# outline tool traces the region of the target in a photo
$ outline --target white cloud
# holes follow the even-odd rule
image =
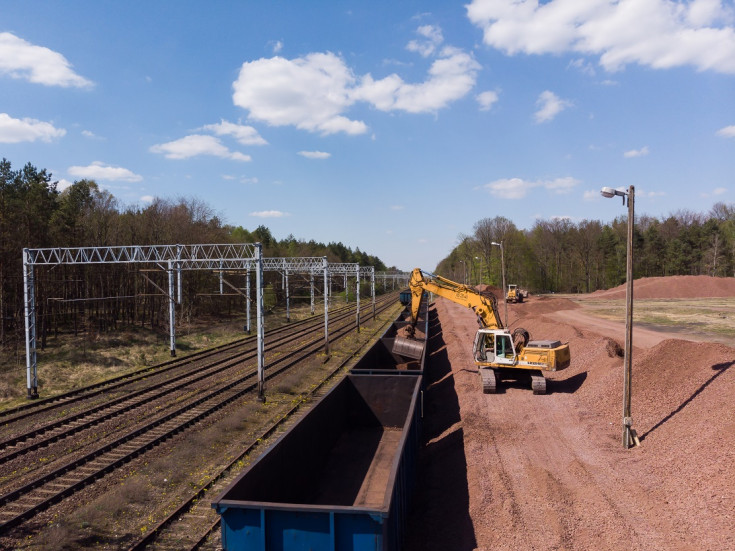
[[[71,65],[65,57],[59,53],[45,47],[34,45],[8,32],[1,32],[0,37],[0,74],[5,74],[17,79],[24,79],[30,82],[50,86],[75,87],[91,87],[93,83],[74,72]]]
[[[367,127],[363,122],[350,120],[340,114],[351,104],[350,91],[356,80],[341,58],[331,52],[323,53],[314,53],[292,60],[276,57],[243,63],[238,78],[234,83],[233,103],[248,110],[251,119],[262,121],[274,126],[292,125],[304,130],[326,134],[341,132],[352,134],[360,134],[367,131]]]
[[[669,0],[551,0],[543,3],[536,0],[474,0],[466,6],[469,20],[483,31],[483,43],[512,55],[517,53],[536,54],[550,54],[573,53],[599,57],[599,62],[607,71],[617,71],[632,63],[662,69],[683,66],[692,66],[699,70],[711,70],[735,75],[735,29],[727,24],[732,20],[733,7],[715,0],[694,0],[687,3]]]
[[[32,142],[39,140],[46,142],[50,142],[55,139],[63,137],[67,130],[55,128],[51,123],[45,122],[30,118],[17,119],[10,116],[6,113],[0,113],[0,143],[9,143]]]
[[[707,198],[715,196],[715,197],[727,193],[728,189],[723,187],[719,187],[717,188],[716,188],[710,192],[700,192],[700,197]]]
[[[149,152],[164,154],[166,158],[180,160],[202,155],[208,155],[240,161],[250,161],[251,157],[240,152],[232,151],[223,145],[220,140],[212,136],[193,134],[177,140],[161,144],[157,144],[150,147]]]
[[[519,178],[511,178],[509,179],[504,179],[496,180],[484,186],[483,187],[489,190],[491,194],[497,197],[509,199],[520,199],[526,196],[530,188],[534,185]]]
[[[411,113],[435,112],[467,94],[474,86],[480,65],[468,54],[456,48],[443,47],[429,69],[426,80],[416,84],[407,83],[394,73],[376,81],[370,73],[358,78],[339,56],[332,53],[313,53],[292,60],[276,57],[244,63],[234,84],[233,103],[249,111],[250,119],[262,121],[274,126],[292,125],[300,129],[327,135],[342,132],[353,135],[366,133],[369,127],[362,121],[349,119],[344,113],[357,102],[365,102],[382,111],[402,110]]]
[[[404,209],[404,206],[400,205],[391,205],[390,208],[390,210],[399,211]]]
[[[145,195],[140,197],[140,201],[144,203],[148,203],[149,204],[153,202],[155,198],[154,197],[154,196],[149,195]]]
[[[439,45],[443,42],[443,35],[440,28],[432,25],[423,25],[418,28],[416,32],[421,36],[421,39],[410,41],[407,46],[407,50],[418,53],[423,57],[428,57],[434,53]]]
[[[542,187],[557,194],[563,194],[569,192],[580,183],[577,179],[570,177],[566,177],[562,178],[557,178],[553,180],[542,181],[536,182]]]
[[[72,166],[66,171],[72,176],[80,178],[97,180],[118,181],[137,182],[143,180],[142,176],[138,175],[127,169],[120,167],[115,167],[103,164],[102,162],[97,161],[87,166]]]
[[[73,185],[73,183],[67,180],[62,178],[57,182],[57,186],[56,187],[57,191],[61,192]]]
[[[585,190],[583,194],[583,200],[586,201],[592,201],[597,199],[601,196],[599,190]]]
[[[639,149],[632,149],[623,153],[623,157],[627,159],[631,159],[637,157],[644,157],[650,153],[647,145],[645,145]]]
[[[433,112],[466,95],[474,86],[479,65],[472,56],[456,48],[445,47],[429,69],[429,77],[424,82],[417,84],[405,83],[396,73],[375,81],[369,73],[361,79],[360,87],[355,90],[353,97],[371,103],[378,109],[384,111],[401,110],[412,113]]]
[[[289,214],[281,211],[273,210],[264,211],[250,212],[250,216],[261,218],[279,218],[289,216]]]
[[[593,65],[589,62],[583,59],[576,59],[568,63],[568,68],[573,68],[589,76],[596,76],[596,71]]]
[[[204,125],[201,130],[210,131],[219,136],[228,135],[232,136],[240,143],[244,145],[265,145],[269,142],[262,138],[254,127],[232,123],[224,120],[217,124]]]
[[[82,129],[81,134],[87,138],[94,140],[100,141],[104,141],[105,138],[98,136],[91,131],[87,130],[83,130]]]
[[[488,190],[493,196],[506,199],[521,199],[525,197],[531,189],[540,187],[557,194],[563,194],[569,192],[580,183],[577,179],[570,177],[552,179],[548,180],[528,181],[520,178],[498,179],[481,187]]]
[[[721,136],[719,137],[731,138],[735,137],[735,125],[731,125],[723,128],[717,131],[715,135]]]
[[[280,52],[283,48],[283,42],[279,40],[278,40],[272,43],[272,50],[274,54],[276,54]]]
[[[486,111],[490,110],[493,104],[499,100],[499,96],[497,92],[491,91],[485,91],[477,95],[476,99],[480,106],[480,111]]]
[[[552,92],[547,90],[541,93],[535,104],[540,108],[535,112],[534,117],[537,123],[549,122],[555,118],[560,112],[569,107],[573,104],[566,100],[561,99]]]
[[[306,158],[311,159],[326,159],[332,156],[329,152],[315,151],[299,151],[298,154]]]

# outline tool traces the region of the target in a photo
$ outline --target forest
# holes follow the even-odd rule
[[[282,240],[275,239],[269,229],[262,225],[251,231],[241,227],[224,224],[207,204],[199,199],[156,200],[145,206],[124,206],[110,193],[91,180],[79,180],[60,192],[51,174],[28,163],[21,169],[13,170],[10,162],[4,158],[0,164],[0,344],[18,346],[24,339],[24,320],[22,250],[28,248],[215,243],[261,243],[265,257],[327,257],[329,262],[356,263],[385,272],[386,266],[379,258],[338,242],[326,244],[296,239],[292,234]],[[38,269],[36,275],[36,305],[42,341],[50,331],[69,330],[76,332],[91,324],[102,331],[120,324],[133,323],[158,328],[168,323],[164,298],[154,284],[157,276],[165,288],[162,277],[165,272],[143,274],[145,270],[127,265],[59,266],[52,269]],[[186,275],[184,318],[238,308],[242,311],[242,297],[232,293],[218,298],[217,276],[211,273],[193,272]],[[266,284],[276,291],[280,286],[280,275],[265,273]]]
[[[459,235],[458,244],[436,269],[438,273],[456,281],[471,284],[485,283],[498,286],[502,284],[502,259],[505,265],[506,281],[538,293],[586,293],[617,286],[626,282],[627,216],[618,217],[610,223],[593,220],[583,220],[577,223],[565,218],[537,220],[530,230],[519,229],[507,218],[499,216],[480,220],[473,225],[473,235]],[[635,217],[633,242],[634,278],[686,275],[735,276],[735,205],[718,203],[705,215],[682,210],[661,219],[644,215]]]

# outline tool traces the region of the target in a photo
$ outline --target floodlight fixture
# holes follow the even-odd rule
[[[629,194],[626,192],[609,187],[603,187],[600,192],[603,197],[607,198],[611,198],[617,196],[621,196],[623,199],[623,205],[625,205],[625,198]]]

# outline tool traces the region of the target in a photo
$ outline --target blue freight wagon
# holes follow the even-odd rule
[[[400,292],[399,297],[399,301],[404,305],[410,305],[411,301],[411,291],[409,290],[404,290]]]
[[[350,375],[337,384],[297,423],[232,483],[212,504],[221,517],[223,546],[225,550],[294,551],[399,551],[411,493],[414,486],[420,435],[420,415],[418,399],[422,377],[405,377],[393,375]]]
[[[406,339],[405,329],[410,323],[410,313],[403,311],[399,316],[384,332],[381,337],[356,363],[350,371],[355,374],[389,373],[403,375],[422,375],[425,368],[426,358],[426,347],[430,316],[427,295],[424,294],[419,310],[414,339]]]

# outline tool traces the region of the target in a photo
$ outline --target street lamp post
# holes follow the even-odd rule
[[[466,273],[467,273],[466,267],[466,263],[462,260],[459,260],[459,264],[460,262],[463,266],[463,284],[466,285],[467,283],[467,277]]]
[[[478,285],[482,284],[483,268],[483,259],[475,255],[474,259],[476,260],[480,260],[480,267],[478,279]]]
[[[632,428],[631,405],[632,351],[633,305],[633,237],[635,188],[631,184],[626,192],[607,187],[601,188],[601,196],[608,198],[616,196],[622,196],[624,205],[626,195],[628,199],[627,257],[626,276],[626,322],[625,335],[623,401],[623,427],[622,442],[625,449],[630,449],[635,432]]]
[[[504,255],[503,245],[502,241],[499,243],[495,242],[491,242],[491,246],[492,245],[500,247],[501,255],[501,265],[502,281],[504,302],[505,314],[505,327],[508,328],[508,319],[507,298],[507,294],[505,278]]]

